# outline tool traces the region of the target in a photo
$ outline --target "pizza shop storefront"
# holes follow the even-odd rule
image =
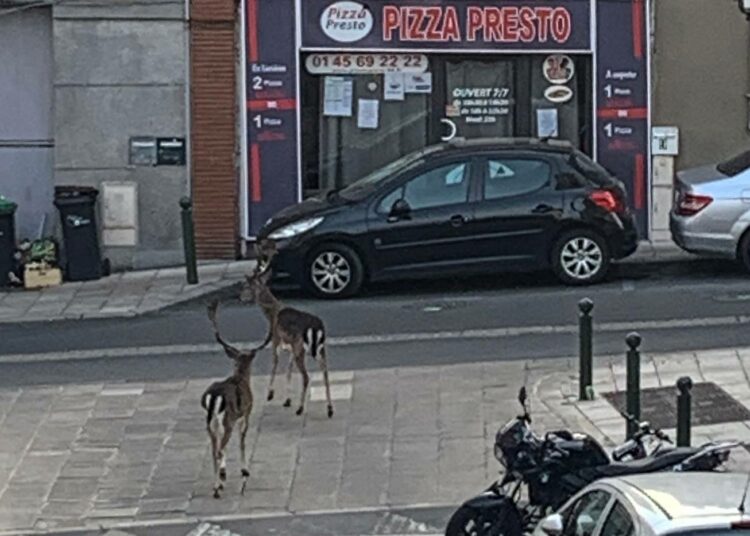
[[[510,0],[500,3],[488,0],[379,0],[339,1],[247,0],[247,208],[246,235],[249,239],[272,213],[286,205],[330,189],[340,188],[410,152],[451,138],[508,137],[541,137],[567,140],[605,165],[627,184],[644,235],[647,228],[648,122],[647,0]],[[294,29],[281,43],[278,28],[294,12]]]

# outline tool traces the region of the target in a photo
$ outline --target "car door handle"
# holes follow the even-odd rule
[[[532,213],[537,214],[546,214],[554,211],[555,210],[552,206],[544,204],[538,204],[532,211]]]
[[[450,222],[453,227],[460,227],[465,223],[467,222],[467,218],[465,216],[461,215],[455,215],[450,218]]]

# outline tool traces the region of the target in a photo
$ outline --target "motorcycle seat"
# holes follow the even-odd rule
[[[699,449],[688,447],[678,447],[661,453],[657,456],[650,456],[643,459],[624,462],[613,462],[607,465],[600,466],[593,468],[600,478],[607,477],[613,477],[661,471],[677,464],[700,451]]]

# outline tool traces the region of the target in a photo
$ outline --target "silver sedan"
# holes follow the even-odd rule
[[[744,514],[748,508],[747,488],[748,476],[744,473],[695,473],[665,472],[638,475],[597,481],[582,490],[559,510],[541,521],[531,536],[743,536],[750,528],[750,517]]]
[[[750,150],[717,165],[710,165],[678,172],[675,179],[674,201],[670,217],[670,227],[673,240],[683,249],[694,254],[726,257],[740,260],[750,271]]]

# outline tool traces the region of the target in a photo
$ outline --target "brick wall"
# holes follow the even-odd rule
[[[239,170],[236,157],[237,141],[237,58],[236,7],[235,0],[191,0],[191,118],[192,188],[198,257],[203,259],[218,258],[236,258],[239,251]]]

